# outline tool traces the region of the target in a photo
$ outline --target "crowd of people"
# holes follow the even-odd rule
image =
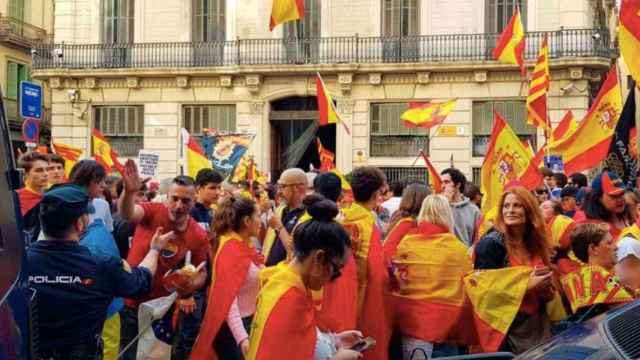
[[[332,172],[314,173],[295,168],[285,170],[273,184],[249,183],[231,184],[213,169],[202,169],[195,178],[180,176],[157,183],[140,177],[135,162],[128,160],[122,177],[108,177],[102,165],[90,159],[77,162],[66,180],[63,158],[28,151],[18,159],[25,172],[25,187],[17,191],[27,242],[27,269],[31,288],[35,288],[37,355],[43,359],[135,359],[141,330],[137,315],[140,304],[176,293],[173,337],[169,339],[172,359],[391,359],[426,359],[492,348],[521,354],[558,331],[555,321],[576,319],[587,311],[584,306],[574,307],[574,296],[561,279],[585,268],[604,270],[633,299],[640,291],[640,192],[626,188],[615,174],[605,170],[589,181],[584,174],[563,175],[543,168],[544,183],[530,191],[517,182],[506,184],[493,219],[482,217],[482,193],[456,167],[441,171],[442,189],[437,193],[423,181],[387,181],[384,172],[373,166],[356,167],[349,176],[350,191],[345,192],[341,177]],[[507,299],[513,283],[498,280],[483,296],[497,296],[494,306],[514,300],[515,311],[503,337],[484,338],[474,321],[474,309],[467,296],[467,278],[471,273],[515,269],[525,276],[520,295]],[[551,315],[551,303],[558,303],[564,319]],[[602,301],[595,312],[605,311],[618,303]]]

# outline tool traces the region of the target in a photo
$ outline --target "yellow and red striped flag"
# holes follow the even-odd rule
[[[61,143],[52,142],[52,148],[53,152],[61,157],[65,160],[65,178],[68,178],[72,168],[79,161],[80,157],[85,150],[81,148]]]
[[[112,148],[106,137],[96,128],[92,129],[93,155],[94,159],[101,165],[102,165],[106,172],[110,174],[114,165]]]
[[[634,0],[622,0],[619,17],[620,23],[618,30],[620,52],[636,84],[640,84],[640,1]]]
[[[428,175],[429,184],[433,189],[436,193],[440,193],[443,191],[442,186],[442,181],[439,174],[430,161],[423,150],[420,150],[420,154],[424,160]]]
[[[504,63],[515,64],[519,66],[522,76],[526,76],[526,70],[524,64],[524,60],[523,56],[525,45],[524,33],[519,8],[516,9],[507,26],[503,31],[499,38],[497,46],[493,51],[494,58]]]
[[[271,14],[270,19],[269,30],[271,31],[278,25],[286,22],[293,21],[300,19],[304,17],[304,0],[273,0]]]
[[[545,34],[533,72],[529,88],[526,104],[528,114],[527,119],[528,124],[538,127],[543,128],[547,137],[551,129],[550,123],[547,114],[547,94],[550,84],[549,57],[548,36],[545,32]]]
[[[562,120],[558,124],[552,133],[552,137],[551,141],[560,141],[567,137],[571,136],[578,126],[574,115],[570,109],[565,114]]]
[[[596,165],[606,157],[622,108],[621,93],[616,66],[613,66],[610,71],[597,96],[587,114],[573,134],[551,144],[548,151],[552,154],[561,155],[563,159],[565,173],[569,174],[591,168]]]
[[[341,118],[337,112],[333,101],[319,72],[316,77],[316,82],[317,100],[319,115],[319,126],[325,126],[331,124],[341,123],[348,135],[350,134],[350,130]]]
[[[445,120],[448,114],[452,111],[456,104],[456,99],[438,103],[427,102],[421,103],[410,102],[407,110],[401,114],[401,118],[403,121],[405,126],[411,128],[419,127],[420,128],[430,128],[440,124]]]

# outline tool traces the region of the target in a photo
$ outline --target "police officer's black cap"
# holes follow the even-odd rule
[[[40,212],[40,216],[45,216],[49,217],[53,215],[60,219],[61,223],[70,223],[84,214],[93,214],[95,211],[94,207],[91,205],[89,196],[86,189],[81,186],[73,184],[64,184],[55,186],[46,192],[41,202]]]

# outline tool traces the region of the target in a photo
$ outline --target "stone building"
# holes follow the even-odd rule
[[[173,176],[181,170],[180,128],[184,127],[197,136],[205,128],[256,133],[250,152],[255,155],[261,169],[277,175],[284,167],[318,165],[314,139],[317,135],[326,147],[336,152],[337,167],[346,173],[358,165],[368,164],[382,167],[391,179],[425,175],[421,162],[415,162],[419,149],[424,148],[440,171],[452,162],[471,178],[477,180],[492,125],[494,109],[500,111],[522,138],[541,145],[542,134],[526,124],[525,102],[528,85],[515,66],[496,63],[491,54],[499,34],[507,24],[516,5],[520,7],[527,34],[525,55],[530,72],[544,33],[549,33],[552,81],[548,105],[551,118],[557,123],[569,109],[581,120],[613,60],[607,23],[614,1],[568,0],[305,0],[305,18],[268,31],[271,1],[257,0],[57,0],[55,11],[55,43],[37,47],[33,76],[46,82],[52,93],[52,133],[55,140],[90,148],[90,128],[100,128],[123,156],[135,157],[141,148],[161,154],[160,177]],[[410,101],[439,101],[457,97],[457,106],[439,129],[421,130],[403,128],[399,116]],[[352,135],[336,125],[313,131],[318,109],[315,100],[315,72],[321,72]]]
[[[44,42],[52,39],[54,9],[52,0],[0,0],[0,84],[2,84],[2,93],[14,148],[22,145],[20,140],[22,119],[19,115],[19,81],[30,80],[31,63],[32,59],[31,51],[37,43]],[[48,126],[50,105],[49,96],[45,96],[44,106],[45,126]]]

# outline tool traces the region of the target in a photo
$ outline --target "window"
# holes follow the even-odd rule
[[[193,25],[193,35],[192,37],[194,42],[201,42],[224,41],[226,34],[225,11],[225,0],[193,0],[193,14],[194,18]]]
[[[517,6],[519,6],[521,14],[521,18],[525,32],[527,27],[527,0],[485,0],[485,31],[488,33],[501,33],[509,22]]]
[[[25,4],[24,0],[9,0],[8,7],[8,13],[9,17],[19,20],[23,21],[24,20],[25,10]]]
[[[94,108],[94,124],[95,128],[101,131],[108,139],[112,147],[116,149],[120,156],[132,157],[138,155],[139,150],[143,148],[144,126],[144,110],[143,106],[101,106]]]
[[[30,67],[27,65],[9,61],[7,63],[7,88],[5,93],[6,95],[6,105],[7,107],[6,112],[9,120],[15,121],[19,121],[19,92],[20,82],[30,80]]]
[[[183,108],[183,119],[184,127],[194,136],[198,137],[203,136],[203,129],[208,128],[215,129],[219,131],[235,132],[236,128],[236,112],[235,105],[185,105]]]
[[[512,101],[477,101],[473,103],[472,123],[473,141],[473,156],[485,156],[492,129],[494,120],[494,110],[498,112],[506,121],[521,140],[529,140],[534,148],[536,147],[536,128],[527,124],[527,119],[526,102],[523,100],[516,100]]]
[[[371,105],[370,142],[370,152],[371,156],[395,157],[411,157],[418,156],[420,148],[427,152],[429,146],[428,129],[416,128],[408,128],[403,125],[399,117],[408,107],[407,103],[380,103]]]
[[[295,63],[300,63],[317,62],[319,55],[319,39],[321,36],[320,24],[321,6],[321,0],[304,0],[305,13],[302,19],[290,22],[284,23],[284,38],[286,54],[288,59]]]
[[[131,50],[127,45],[134,42],[134,0],[103,0],[102,16],[103,20],[102,33],[102,40],[103,44],[111,44],[111,46],[105,46],[102,54],[105,67],[126,67],[130,64]]]
[[[472,180],[473,184],[479,187],[481,186],[481,167],[473,167],[472,170]]]
[[[388,183],[395,181],[402,181],[406,183],[413,182],[419,182],[424,184],[428,184],[428,175],[423,165],[412,167],[382,167],[380,168],[385,174]]]
[[[390,62],[416,61],[418,56],[418,42],[417,35],[419,35],[419,0],[383,0],[382,7],[383,61]]]

